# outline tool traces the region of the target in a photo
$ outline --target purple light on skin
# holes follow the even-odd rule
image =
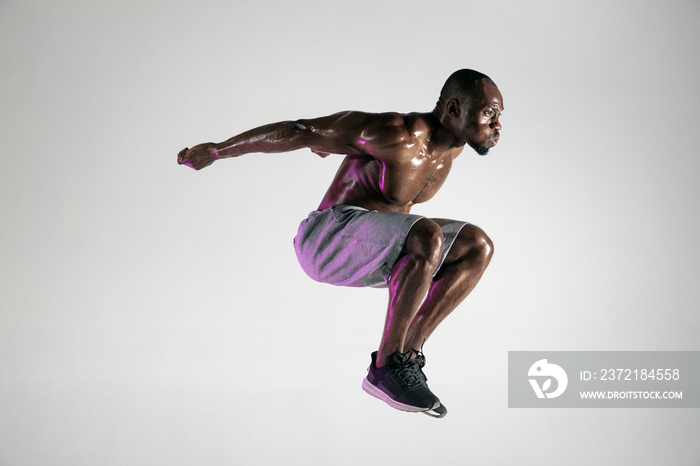
[[[366,143],[366,141],[361,139],[356,142],[361,145],[365,145]]]
[[[219,153],[217,150],[212,150],[212,154],[216,157],[218,157]]]

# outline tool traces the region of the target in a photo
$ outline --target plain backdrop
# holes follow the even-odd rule
[[[507,405],[507,352],[519,350],[700,350],[700,203],[698,133],[700,122],[700,2],[694,1],[375,1],[1,0],[0,5],[0,254],[0,465],[348,465],[367,464],[512,465],[700,465],[700,412],[696,409],[509,409]],[[300,220],[317,206],[341,160],[339,156],[322,159],[306,150],[221,161],[200,172],[175,164],[178,151],[199,142],[219,141],[263,123],[324,115],[343,110],[430,112],[447,75],[461,67],[484,71],[500,86],[505,102],[501,143],[485,158],[465,150],[439,195],[413,212],[470,221],[482,227],[495,242],[495,257],[479,285],[425,346],[431,387],[450,410],[443,420],[398,412],[362,392],[360,385],[384,323],[386,290],[338,288],[313,282],[298,267],[291,242]]]

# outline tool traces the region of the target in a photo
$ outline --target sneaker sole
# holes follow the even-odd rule
[[[430,414],[430,411],[438,412],[442,406],[440,402],[436,402],[431,408],[424,408],[405,404],[395,401],[379,388],[371,383],[366,377],[362,383],[362,387],[365,392],[374,397],[383,401],[392,407],[399,410],[409,412],[423,412],[434,417],[443,417],[446,411],[441,415]]]

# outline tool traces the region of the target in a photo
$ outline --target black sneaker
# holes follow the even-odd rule
[[[397,409],[410,412],[421,412],[438,417],[443,417],[439,414],[444,408],[437,397],[431,392],[426,383],[427,378],[421,369],[425,362],[424,358],[409,359],[409,353],[402,353],[396,352],[388,356],[385,366],[376,367],[377,352],[373,352],[367,377],[363,381],[363,389],[368,393]]]

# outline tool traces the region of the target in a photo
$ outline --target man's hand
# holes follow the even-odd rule
[[[219,153],[214,147],[214,143],[202,143],[190,149],[186,148],[181,151],[178,155],[178,164],[186,165],[196,170],[199,170],[210,165],[219,158]]]

